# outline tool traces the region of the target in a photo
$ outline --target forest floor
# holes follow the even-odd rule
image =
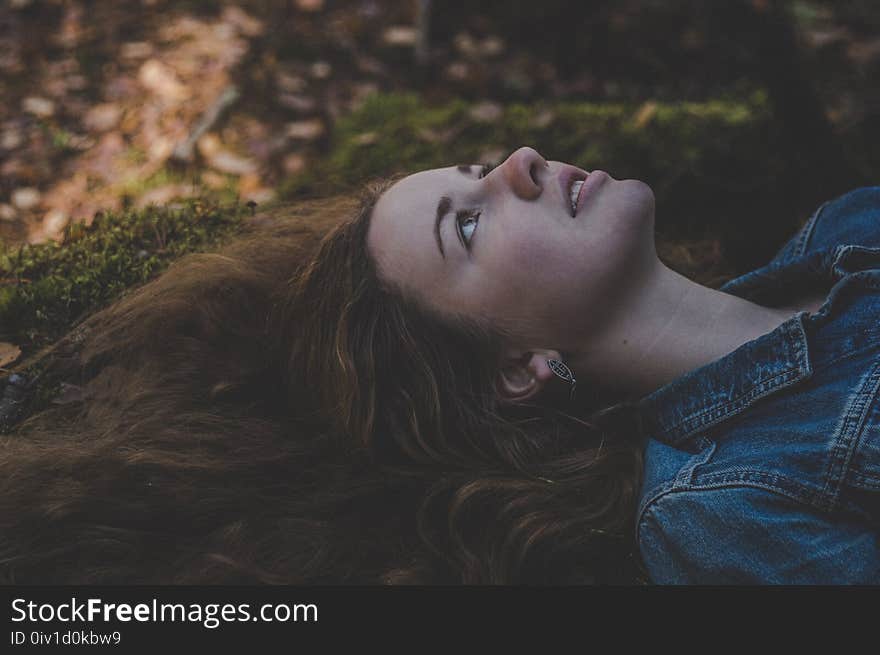
[[[176,257],[209,246],[238,226],[242,216],[287,200],[350,190],[369,177],[441,165],[498,161],[519,145],[535,145],[546,157],[646,180],[657,195],[657,247],[661,258],[681,273],[710,286],[763,262],[819,202],[861,184],[880,182],[880,5],[869,0],[848,2],[748,0],[719,4],[695,0],[594,2],[546,0],[539,5],[523,0],[421,2],[410,0],[150,0],[120,3],[103,0],[10,0],[0,7],[0,237],[0,389],[0,419],[16,402],[12,371],[38,375],[36,362],[82,317],[157,274]],[[57,394],[57,379],[45,379],[35,408]]]
[[[701,100],[731,86],[759,65],[748,41],[699,2],[598,2],[589,16],[570,18],[570,3],[548,1],[531,17],[528,3],[441,3],[434,3],[427,32],[418,28],[418,2],[401,0],[335,0],[176,2],[156,0],[123,3],[81,0],[10,0],[0,10],[0,240],[11,245],[59,240],[69,222],[90,223],[97,212],[165,204],[193,196],[266,203],[280,196],[279,188],[326,156],[336,121],[358,108],[372,93],[414,89],[432,103],[462,97],[475,103],[473,111],[490,121],[508,101],[544,98],[603,102],[617,100]],[[804,65],[809,69],[825,116],[838,136],[877,132],[877,73],[880,68],[880,10],[863,3],[789,2]],[[482,154],[485,160],[497,159],[520,144],[502,143]],[[568,44],[545,38],[555,24]],[[426,58],[417,57],[423,34]],[[744,3],[760,10],[767,2]]]

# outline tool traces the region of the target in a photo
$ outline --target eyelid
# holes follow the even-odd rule
[[[481,179],[487,176],[497,165],[493,163],[485,163],[480,166],[478,173],[478,179]]]
[[[480,218],[482,211],[473,209],[467,210],[462,209],[455,212],[454,219],[454,229],[459,240],[468,253],[470,253],[472,246],[474,237],[472,236],[470,240],[465,240],[465,239],[461,230],[460,220],[467,218]]]

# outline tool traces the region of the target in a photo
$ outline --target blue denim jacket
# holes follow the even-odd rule
[[[824,203],[770,263],[726,283],[720,290],[766,306],[784,306],[805,290],[830,291],[817,313],[799,312],[772,331],[744,344],[725,356],[675,379],[639,401],[646,442],[644,477],[636,519],[636,532],[643,562],[653,582],[663,584],[823,584],[880,584],[880,186],[860,188]]]

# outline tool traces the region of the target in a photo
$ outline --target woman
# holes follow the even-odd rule
[[[769,264],[713,291],[670,270],[657,259],[653,238],[654,196],[645,184],[546,161],[531,148],[521,148],[488,177],[466,166],[423,172],[404,179],[384,194],[374,209],[368,243],[378,262],[381,276],[445,317],[459,313],[506,330],[497,376],[498,394],[510,403],[535,398],[554,377],[574,370],[576,379],[635,398],[646,442],[646,467],[635,518],[636,535],[646,568],[653,582],[823,583],[880,582],[880,296],[880,187],[857,190],[823,206]]]
[[[68,341],[55,368],[86,388],[83,405],[63,405],[27,420],[0,449],[0,561],[4,582],[556,583],[655,582],[860,582],[878,579],[876,489],[880,425],[877,300],[880,272],[880,188],[862,189],[825,204],[769,265],[712,290],[678,275],[658,261],[653,242],[653,194],[645,184],[546,161],[532,148],[520,148],[493,171],[465,166],[426,171],[367,188],[361,203],[313,203],[213,255],[190,255],[158,279],[84,322]]]

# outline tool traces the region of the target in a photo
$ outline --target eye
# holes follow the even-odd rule
[[[496,167],[496,163],[487,163],[482,165],[478,177],[481,179],[487,175]]]
[[[465,244],[466,248],[470,249],[470,244],[473,234],[476,229],[480,213],[479,211],[473,211],[461,210],[456,215],[456,222],[458,227],[459,233]]]

